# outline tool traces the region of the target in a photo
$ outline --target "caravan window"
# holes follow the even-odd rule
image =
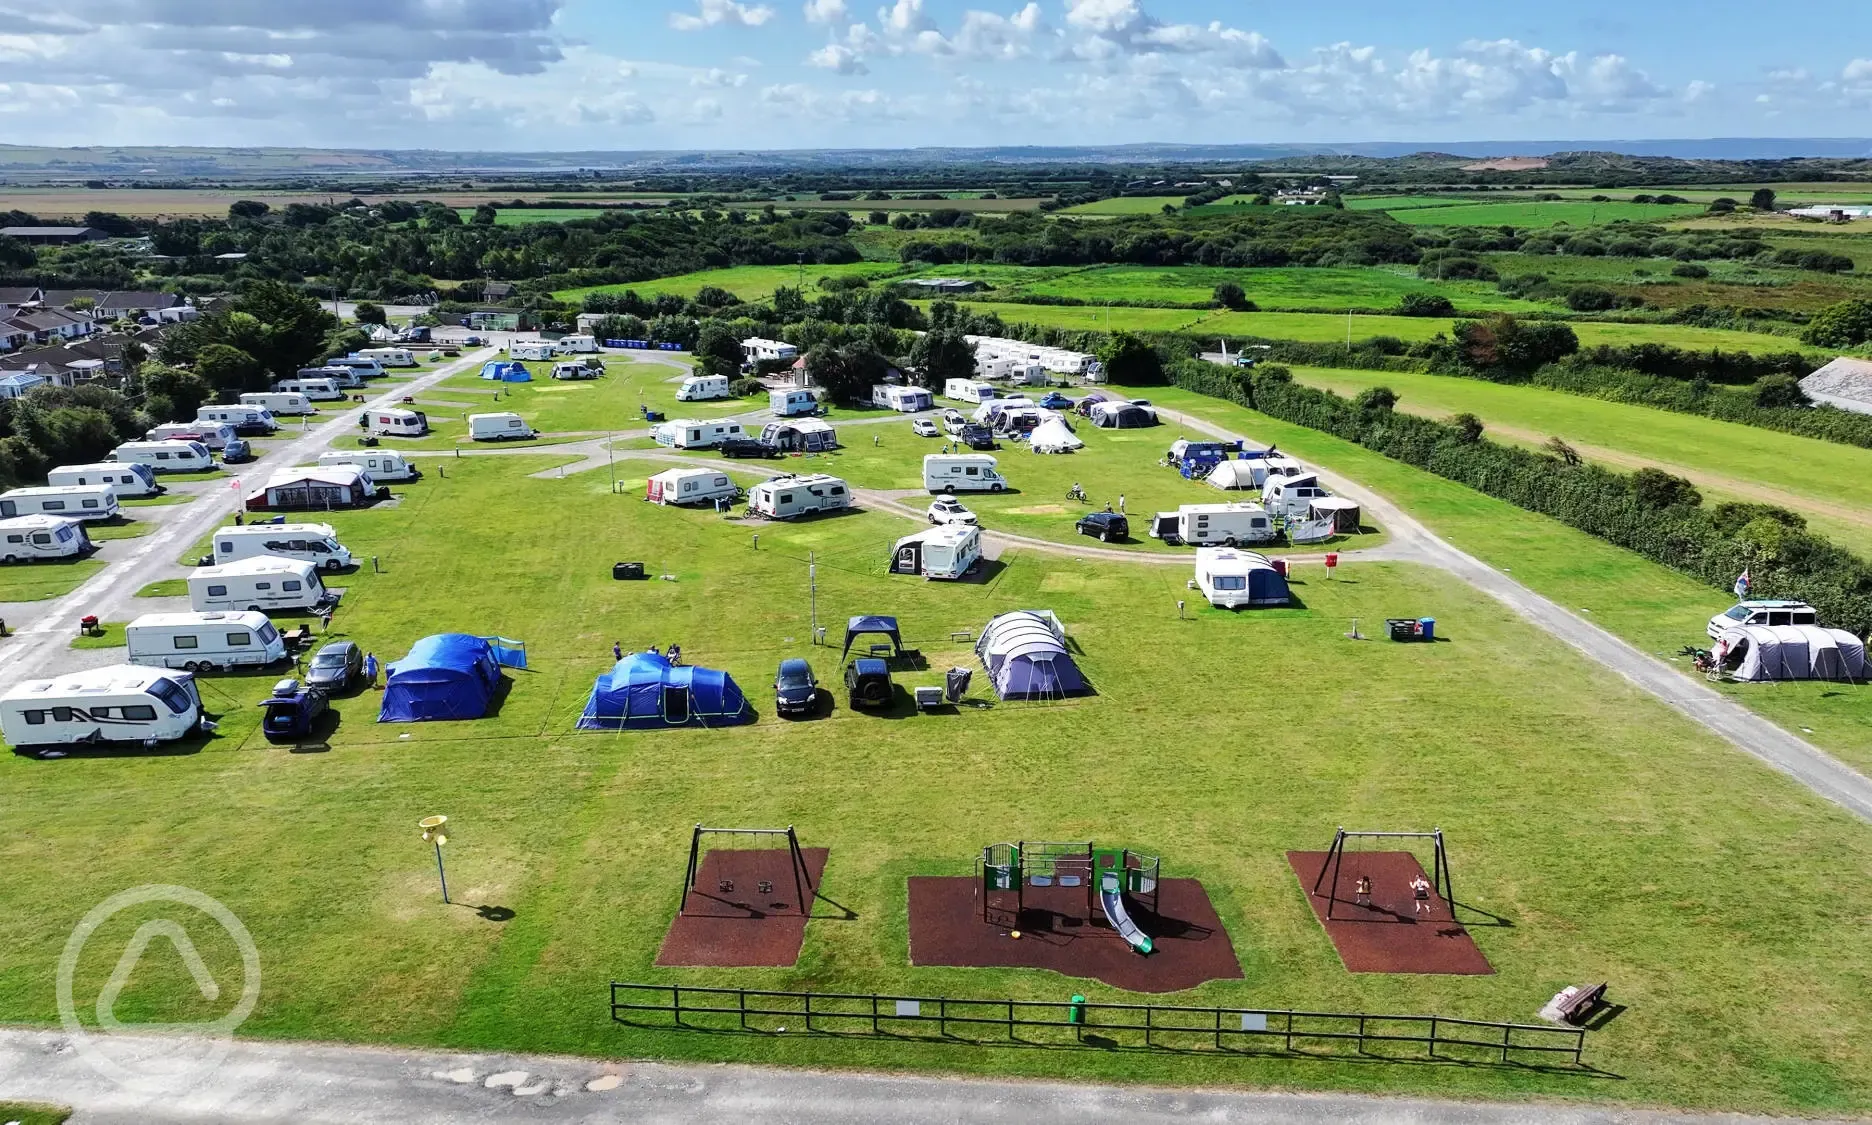
[[[24,716],[27,723],[31,725],[43,725],[46,721],[47,713],[43,710],[25,710]]]
[[[831,496],[841,496],[845,494],[844,488],[840,486],[833,486],[828,491]]]
[[[51,541],[50,536],[45,533],[34,533],[31,538],[32,542],[39,545],[49,545]]]
[[[199,648],[199,642],[197,637],[192,635],[179,635],[173,638],[173,644],[176,649],[191,650]]]
[[[155,453],[155,458],[158,460],[166,460],[170,459],[170,453],[159,451]]]
[[[192,706],[193,700],[189,693],[172,681],[165,679],[157,681],[149,690],[166,704],[174,714],[186,713]]]
[[[262,581],[263,582],[255,582],[255,590],[271,590],[271,583]]]
[[[58,722],[71,722],[75,720],[76,713],[74,709],[69,707],[53,707],[51,711],[53,721]]]
[[[211,597],[226,597],[228,590],[226,585],[209,585],[207,588],[207,594]]]
[[[282,583],[282,590],[289,592],[302,590],[303,586],[301,582],[296,580],[284,580]]]
[[[776,503],[781,504],[789,504],[793,502],[794,498],[792,493],[781,493],[776,498]]]
[[[1232,575],[1214,576],[1212,583],[1215,589],[1222,591],[1237,591],[1246,589],[1246,576]]]
[[[17,544],[25,543],[25,537],[21,535],[7,535],[7,542]]]
[[[42,503],[43,510],[51,511],[64,510],[66,506],[65,501],[55,500],[47,500]]]
[[[70,527],[61,527],[57,529],[56,538],[61,542],[67,541],[73,537],[74,533]]]
[[[136,721],[154,721],[157,717],[157,712],[153,707],[146,705],[128,705],[120,709],[125,720]]]
[[[100,502],[94,499],[81,500],[81,507],[88,508],[94,509],[99,507]]]
[[[251,635],[244,633],[238,633],[230,632],[225,635],[226,644],[230,647],[236,647],[251,645]]]
[[[258,631],[259,635],[263,644],[269,644],[279,635],[276,629],[270,622],[264,622]]]

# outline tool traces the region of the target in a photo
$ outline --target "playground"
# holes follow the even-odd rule
[[[1440,829],[1424,832],[1350,831],[1340,828],[1327,852],[1289,851],[1285,855],[1313,910],[1349,972],[1472,975],[1490,975],[1495,971],[1455,914],[1456,901],[1444,837]],[[1348,850],[1347,843],[1363,839],[1424,840],[1433,853],[1428,874],[1415,854],[1407,850]]]
[[[734,967],[791,967],[797,962],[818,887],[830,851],[826,848],[802,848],[792,827],[781,829],[708,828],[697,824],[693,832],[681,904],[656,958],[657,966]],[[705,836],[731,836],[739,842],[761,842],[770,846],[702,849]]]

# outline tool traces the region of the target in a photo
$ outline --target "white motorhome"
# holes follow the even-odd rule
[[[921,531],[898,540],[894,546],[890,569],[893,574],[916,574],[935,579],[959,579],[965,576],[981,557],[981,533],[978,526],[967,524],[947,524]]]
[[[274,611],[309,610],[317,608],[331,597],[321,582],[316,569],[311,563],[263,555],[223,565],[197,568],[187,579],[191,608],[201,612],[240,610]]]
[[[811,390],[799,388],[769,390],[769,410],[779,417],[790,417],[815,413],[819,408],[818,399]]]
[[[237,437],[233,427],[229,424],[197,421],[186,423],[164,423],[153,428],[144,435],[145,441],[198,440],[211,451],[222,450]]]
[[[36,515],[48,515],[66,519],[89,520],[107,520],[119,515],[119,505],[113,486],[106,484],[50,486],[13,489],[0,494],[0,518]]]
[[[8,564],[38,560],[74,557],[92,550],[93,546],[81,523],[73,519],[44,515],[22,515],[0,520],[0,561]]]
[[[680,449],[703,448],[713,447],[730,438],[742,438],[747,436],[741,424],[732,420],[712,421],[686,420],[673,420],[653,426],[652,435],[657,444]]]
[[[849,487],[842,479],[822,474],[788,475],[773,478],[753,486],[748,493],[749,508],[754,514],[773,519],[788,519],[820,512],[843,510],[850,507],[852,502]]]
[[[340,388],[356,388],[365,386],[364,377],[356,370],[350,367],[329,364],[319,367],[298,369],[296,376],[300,380],[313,379],[328,379]]]
[[[145,614],[130,622],[124,630],[129,662],[133,664],[205,672],[240,666],[263,666],[283,660],[288,656],[284,637],[263,613],[252,611],[232,612],[180,612]]]
[[[375,360],[384,368],[398,367],[403,368],[418,366],[418,362],[410,349],[398,347],[362,348],[356,354],[359,358]]]
[[[677,401],[702,401],[732,397],[729,378],[720,375],[708,376],[692,375],[683,379],[677,390],[676,397]]]
[[[50,679],[26,680],[0,695],[0,737],[14,748],[119,742],[150,744],[193,736],[202,724],[202,703],[192,675],[178,675],[129,664],[90,669]]]
[[[328,360],[325,366],[344,368],[353,372],[362,380],[386,376],[387,372],[383,364],[373,358],[358,355]]]
[[[1313,501],[1332,494],[1319,483],[1316,473],[1304,473],[1294,476],[1270,476],[1262,486],[1262,504],[1269,513],[1288,518],[1305,518],[1310,513]]]
[[[371,434],[390,436],[420,436],[427,433],[429,429],[426,414],[421,411],[398,408],[380,408],[366,411],[361,417],[362,427]]]
[[[1275,535],[1274,522],[1259,504],[1185,504],[1174,512],[1158,512],[1153,519],[1147,534],[1170,545],[1185,544],[1200,546],[1251,544],[1271,541]]]
[[[998,397],[998,391],[990,384],[973,379],[951,378],[945,382],[944,397],[949,399],[974,403],[983,403]]]
[[[986,491],[1001,492],[1008,486],[1008,481],[996,471],[997,459],[992,455],[980,453],[962,454],[928,454],[923,459],[924,487],[930,492]]]
[[[221,406],[217,405],[207,405],[197,408],[197,422],[202,424],[230,425],[238,436],[263,436],[273,434],[280,427],[270,412],[264,408],[244,405]]]
[[[192,441],[136,441],[123,443],[114,449],[107,459],[114,461],[144,465],[157,473],[201,471],[215,467],[212,455],[203,443]]]
[[[388,482],[413,480],[422,476],[421,472],[399,453],[358,450],[354,451],[332,451],[320,454],[317,462],[318,466],[354,466],[365,470],[374,482]]]
[[[477,441],[528,440],[537,435],[519,414],[511,412],[491,412],[467,415],[470,439]]]
[[[301,394],[310,401],[329,401],[342,400],[347,397],[340,384],[328,377],[299,377],[275,382],[272,389],[276,392]]]
[[[156,481],[153,473],[146,465],[127,463],[98,463],[92,464],[59,466],[48,472],[48,486],[67,486],[108,485],[120,500],[155,495],[164,490]]]
[[[933,399],[928,391],[920,387],[891,384],[880,384],[872,386],[872,405],[904,413],[914,413],[929,409],[933,406]]]
[[[1263,555],[1226,548],[1202,547],[1196,551],[1195,579],[1198,588],[1209,603],[1220,608],[1234,609],[1247,607],[1290,604],[1286,582],[1272,562]]]
[[[352,553],[338,541],[335,530],[329,524],[309,523],[285,523],[281,524],[251,524],[219,528],[213,536],[212,549],[215,566],[261,556],[271,556],[308,562],[323,570],[334,571],[352,564]]]
[[[555,354],[553,345],[544,341],[512,341],[507,350],[511,360],[551,360]]]
[[[553,366],[550,377],[555,380],[588,380],[597,378],[603,373],[601,368],[590,366],[579,360],[579,362],[560,362]]]
[[[240,395],[238,400],[242,405],[264,408],[274,415],[307,415],[316,413],[316,409],[305,394],[297,392],[248,392]]]
[[[646,483],[645,500],[660,504],[693,504],[712,503],[719,499],[732,499],[740,495],[740,489],[727,475],[715,470],[699,468],[673,468],[649,477]]]
[[[595,337],[587,334],[572,334],[561,337],[555,345],[555,349],[558,354],[588,354],[598,352],[599,348]]]

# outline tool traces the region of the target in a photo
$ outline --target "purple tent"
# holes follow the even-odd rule
[[[1001,700],[1046,699],[1091,693],[1091,688],[1064,645],[1063,626],[1050,610],[1028,610],[1005,614],[992,619],[983,629],[975,650]]]

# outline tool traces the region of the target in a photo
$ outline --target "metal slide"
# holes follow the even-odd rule
[[[1115,930],[1140,954],[1150,954],[1153,950],[1153,939],[1143,933],[1125,909],[1122,892],[1116,879],[1108,877],[1101,882],[1100,897],[1106,917]]]

